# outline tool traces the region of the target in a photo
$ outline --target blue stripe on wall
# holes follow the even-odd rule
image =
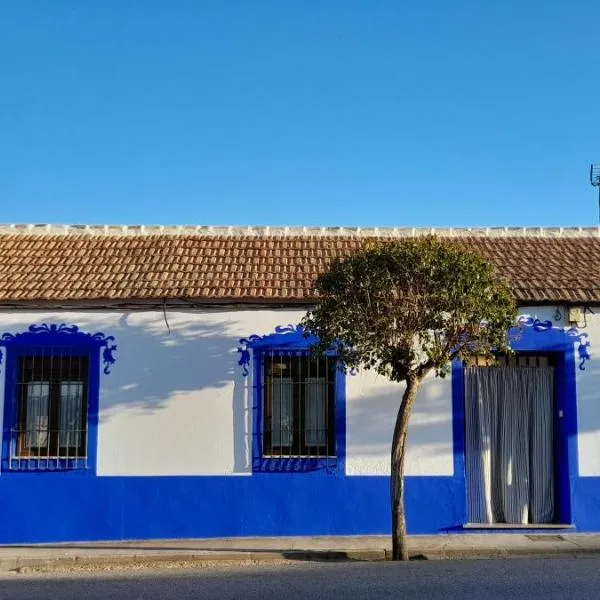
[[[2,500],[0,515],[0,544],[107,540],[190,538],[235,536],[346,535],[390,534],[389,479],[385,477],[339,477],[304,474],[261,474],[248,477],[71,477],[58,474],[23,474],[17,477],[0,477],[0,496]],[[464,484],[459,478],[410,476],[405,479],[408,528],[410,534],[428,534],[461,531],[464,501]],[[578,477],[573,490],[573,519],[579,532],[600,532],[600,477]]]
[[[304,473],[299,474],[260,474],[247,477],[72,477],[53,474],[28,474],[0,478],[0,496],[2,500],[0,515],[0,543],[41,543],[45,542],[243,536],[390,534],[389,501],[389,477],[341,477],[333,475]],[[409,533],[434,533],[454,528],[461,523],[464,489],[453,477],[406,477],[406,498]]]

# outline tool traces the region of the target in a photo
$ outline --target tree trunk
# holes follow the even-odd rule
[[[411,375],[407,380],[407,384],[397,416],[393,438],[391,454],[391,487],[390,491],[392,520],[392,539],[393,545],[392,560],[409,560],[406,533],[406,526],[404,504],[404,463],[406,447],[408,425],[411,411],[415,401],[421,380],[417,375]]]

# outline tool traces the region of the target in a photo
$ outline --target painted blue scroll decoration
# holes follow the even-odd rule
[[[248,376],[251,357],[250,349],[254,348],[265,347],[276,345],[279,347],[283,346],[298,345],[304,347],[308,347],[312,341],[305,337],[303,326],[290,324],[283,326],[276,326],[273,334],[261,335],[254,334],[240,339],[237,351],[241,355],[238,364],[242,369],[242,373],[244,377]]]
[[[63,344],[67,340],[75,345],[84,345],[102,349],[103,372],[108,375],[116,361],[114,354],[117,349],[114,336],[108,336],[101,332],[93,333],[86,333],[81,331],[77,325],[57,324],[44,324],[30,325],[26,331],[19,333],[5,333],[0,336],[0,346],[7,346],[16,345],[21,346],[38,345],[41,341],[44,345]],[[2,355],[0,351],[0,366],[2,363]]]
[[[546,332],[554,329],[564,331],[565,335],[572,339],[573,343],[578,343],[577,349],[578,353],[580,370],[585,370],[585,363],[591,359],[589,349],[591,345],[588,333],[580,331],[577,327],[572,327],[568,329],[556,328],[550,320],[542,320],[526,315],[524,315],[518,318],[517,323],[518,327],[529,327],[538,332]]]
[[[317,338],[311,335],[307,335],[304,329],[301,325],[290,325],[276,326],[274,332],[262,336],[255,334],[240,339],[237,351],[240,355],[238,364],[242,369],[242,373],[244,377],[248,376],[251,359],[251,349],[262,349],[271,348],[307,351],[317,342]],[[349,374],[353,376],[357,373],[357,369],[349,369]],[[333,349],[325,354],[335,356],[337,352]],[[343,370],[343,366],[339,365],[339,369]]]

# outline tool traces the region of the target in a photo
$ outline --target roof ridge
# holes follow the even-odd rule
[[[223,226],[189,225],[170,226],[160,225],[95,225],[13,224],[0,224],[0,234],[85,235],[127,236],[136,235],[189,235],[247,237],[293,237],[306,236],[329,237],[412,237],[420,235],[433,234],[445,237],[600,237],[600,227],[459,227],[358,227],[278,226]]]

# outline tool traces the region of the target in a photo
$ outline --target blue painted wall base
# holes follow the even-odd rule
[[[1,476],[0,544],[141,539],[196,538],[233,536],[344,535],[389,534],[391,529],[389,511],[389,477],[343,477],[321,473],[283,474],[255,474],[251,476],[209,477],[79,477],[57,474],[24,474],[17,476]],[[464,506],[464,488],[452,477],[408,477],[406,487],[409,533],[436,533],[462,525],[463,514],[457,507]]]
[[[389,513],[389,477],[343,477],[311,473],[217,477],[80,477],[57,474],[24,474],[0,478],[0,496],[3,502],[0,517],[0,544],[146,539],[160,539],[253,536],[352,535],[389,534],[391,529]],[[406,477],[406,502],[408,529],[410,534],[475,533],[461,528],[464,523],[464,481],[453,477],[413,477]],[[573,522],[579,532],[600,532],[600,477],[578,477],[573,492]]]

